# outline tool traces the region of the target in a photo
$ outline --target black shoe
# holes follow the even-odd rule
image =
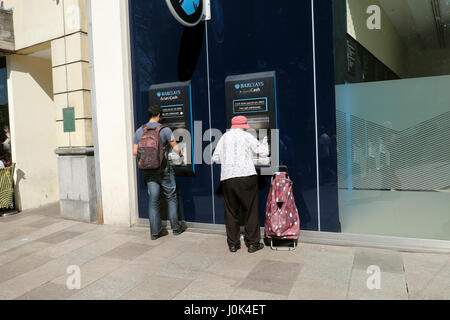
[[[241,250],[241,246],[239,245],[229,245],[229,248],[230,252],[234,253],[238,251],[240,248]]]
[[[151,240],[158,240],[156,239],[160,238],[164,236],[167,236],[169,234],[167,230],[163,229],[165,230],[163,230],[159,233],[156,235],[151,235]]]
[[[260,243],[256,244],[252,244],[248,246],[248,252],[250,253],[254,253],[258,251],[263,249],[264,248],[264,244]]]
[[[176,236],[180,235],[187,230],[187,226],[183,224],[180,225],[182,226],[178,229],[173,231],[173,235]]]

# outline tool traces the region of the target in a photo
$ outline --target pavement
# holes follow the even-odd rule
[[[176,238],[173,234],[151,242],[148,228],[127,228],[81,223],[60,218],[58,206],[53,205],[7,217],[0,217],[0,299],[39,300],[95,300],[99,299],[150,300],[237,300],[374,299],[404,300],[409,299],[450,299],[450,254],[412,253],[357,247],[345,247],[300,243],[296,251],[289,252],[272,251],[269,247],[250,255],[244,248],[233,254],[228,252],[225,235],[186,232]]]

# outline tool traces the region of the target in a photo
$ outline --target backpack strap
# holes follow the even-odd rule
[[[163,129],[167,127],[168,126],[161,125],[155,128],[148,128],[147,124],[144,124],[142,127],[142,129],[144,133],[144,134],[148,132],[148,131],[155,130],[159,132]]]
[[[168,148],[168,144],[162,146],[164,153],[165,158],[168,159],[168,155],[169,153]],[[158,126],[155,130],[159,133],[168,126],[164,125],[159,125],[161,126]],[[170,164],[168,161],[167,163],[170,165]]]
[[[163,125],[159,125],[161,126],[158,126],[155,130],[158,132],[162,131],[163,129],[167,127],[168,126]]]

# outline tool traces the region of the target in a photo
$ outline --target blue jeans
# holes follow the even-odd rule
[[[173,168],[167,167],[159,177],[152,178],[147,182],[149,198],[149,216],[151,231],[151,235],[158,235],[162,230],[160,212],[160,204],[159,200],[161,187],[167,200],[168,213],[168,217],[171,223],[172,230],[178,230],[181,226],[178,220],[178,203],[176,189],[176,183]]]

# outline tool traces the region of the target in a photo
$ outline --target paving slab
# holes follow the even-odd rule
[[[105,276],[118,269],[123,266],[123,261],[104,257],[98,257],[80,266],[80,273],[81,289],[86,287]],[[69,275],[66,274],[53,280],[52,279],[52,283],[65,286]]]
[[[0,284],[10,279],[12,279],[22,274],[32,270],[46,263],[50,260],[50,258],[33,255],[28,255],[13,261],[7,264],[0,267]]]
[[[301,270],[302,265],[298,263],[292,263],[288,262],[282,263],[280,261],[266,260],[262,260],[249,274],[241,283],[238,288],[255,291],[260,291],[284,296],[288,296]]]
[[[101,242],[90,242],[89,244],[63,255],[56,259],[59,263],[64,264],[67,266],[71,265],[75,265],[80,266],[102,255],[111,250],[116,248],[121,245],[125,243],[130,239],[129,236],[117,234],[112,234],[107,235]]]
[[[64,285],[60,285],[49,282],[36,288],[17,298],[17,300],[64,300],[68,298],[76,292],[74,290],[70,290]]]
[[[244,247],[236,253],[230,253],[228,249],[225,250],[225,254],[217,259],[215,261],[212,265],[204,271],[215,274],[220,276],[229,278],[242,280],[248,276],[250,272],[254,269],[257,264],[265,258],[268,252],[267,249],[259,251],[250,255]]]
[[[26,225],[27,224],[40,221],[45,221],[46,219],[45,217],[37,214],[17,214],[12,216],[0,217],[0,221],[4,222],[5,223],[0,226],[1,229],[6,228],[10,228],[14,226]]]
[[[323,280],[301,278],[295,282],[291,291],[288,297],[289,300],[342,300],[346,299],[348,290],[348,285],[338,281],[328,280],[323,279]]]
[[[235,279],[227,277],[223,277],[218,275],[206,272],[204,272],[199,275],[197,279],[193,280],[183,291],[179,293],[178,298],[185,297],[189,299],[190,296],[196,296],[207,295],[210,299],[217,300],[227,300],[233,293],[238,287],[240,280]]]
[[[111,235],[115,233],[107,228],[96,226],[94,230],[90,230],[75,237],[44,249],[35,254],[47,256],[54,258],[57,258],[64,255],[81,248],[100,241],[104,241],[105,237],[106,237]],[[71,230],[75,232],[80,232],[74,230],[79,230],[78,225],[74,228],[69,228],[66,230]]]
[[[132,289],[119,298],[125,300],[170,300],[174,298],[188,286],[192,281],[183,279],[169,277],[153,275],[136,287]]]
[[[21,296],[30,291],[66,273],[67,265],[60,262],[61,261],[53,260],[32,270],[15,277],[4,282],[0,284],[0,296],[6,297],[8,299],[14,299]]]
[[[80,235],[82,233],[65,230],[66,231],[63,231],[57,232],[39,239],[40,242],[44,242],[52,244],[57,244],[76,237]]]
[[[113,300],[118,299],[126,293],[138,285],[140,283],[129,279],[115,276],[110,274],[96,281],[85,288],[78,291],[73,295],[68,298],[68,300]]]
[[[28,215],[21,213],[19,213],[14,215],[8,216],[4,216],[0,217],[0,223],[4,223],[5,225],[8,223],[14,222],[29,216],[29,213]]]
[[[433,300],[450,300],[450,278],[448,275],[444,276],[440,274],[431,279],[418,293],[410,299]]]
[[[229,298],[229,300],[243,300],[258,301],[262,301],[267,300],[265,301],[274,300],[287,300],[287,296],[279,295],[272,293],[267,292],[255,291],[239,288],[231,294]]]
[[[25,224],[24,225],[24,226],[38,229],[51,225],[57,223],[61,221],[60,219],[54,218],[43,217],[43,218],[37,221]]]
[[[189,280],[195,280],[199,275],[202,271],[206,269],[214,263],[215,258],[204,254],[186,252],[179,255],[175,258],[170,261],[162,270],[157,273],[159,275],[174,277]]]
[[[104,238],[105,242],[95,242],[66,254],[43,265],[31,271],[25,273],[15,278],[0,284],[0,295],[5,295],[13,300],[29,291],[38,287],[47,282],[49,282],[66,274],[68,267],[72,265],[80,266],[93,259],[128,241],[130,236],[114,234],[110,234]]]
[[[450,263],[450,256],[445,254],[432,254],[428,253],[424,254],[408,253],[402,253],[405,271],[405,275],[407,282],[409,294],[411,299],[425,299],[429,297],[448,297],[445,299],[450,299],[450,286],[447,281],[450,277],[449,271],[448,271]],[[443,287],[444,292],[439,291],[439,287]]]
[[[372,276],[365,271],[357,269],[353,269],[347,298],[351,300],[404,300],[409,299],[406,282],[405,275],[399,273],[381,272],[380,289],[369,289],[367,283],[368,277]]]
[[[119,278],[128,279],[136,283],[140,283],[144,281],[154,274],[153,270],[146,268],[141,265],[128,262],[130,263],[123,263],[122,266],[110,273],[111,276]]]
[[[152,247],[148,245],[139,243],[128,242],[126,243],[121,245],[105,253],[103,256],[116,259],[127,260],[132,260],[145,253],[149,251]]]
[[[305,262],[310,251],[310,249],[302,244],[299,244],[299,245],[295,250],[291,251],[276,251],[268,248],[266,249],[267,253],[265,255],[265,259],[283,262],[301,263],[302,264]]]
[[[16,248],[11,249],[0,254],[0,266],[11,262],[22,257],[27,255],[34,254],[49,247],[50,245],[47,243],[45,243],[37,241],[33,241],[28,243],[27,243]]]
[[[1,242],[0,245],[0,253],[7,251],[10,249],[18,247],[26,243],[34,241],[57,232],[58,232],[75,225],[80,223],[78,222],[61,220],[61,222],[39,229],[30,233],[26,235],[12,238]]]
[[[14,227],[8,227],[3,230],[0,230],[0,242],[3,242],[8,240],[12,238],[23,237],[25,237],[32,232],[33,232],[37,229],[31,227],[21,226],[16,226]]]
[[[155,241],[151,240],[148,228],[128,228],[90,224],[63,220],[58,215],[58,205],[33,211],[29,211],[8,219],[0,218],[0,299],[125,299],[223,300],[328,299],[450,299],[450,254],[401,253],[393,250],[331,246],[306,243],[299,243],[297,250],[291,252],[273,251],[268,248],[249,255],[242,241],[242,249],[235,253],[229,253],[225,235],[186,232],[179,236],[168,235]],[[368,290],[367,285],[367,268],[370,264],[381,268],[381,290]],[[73,265],[79,266],[81,273],[81,290],[67,290],[66,283],[68,277],[67,268]]]
[[[306,260],[299,275],[299,279],[304,279],[321,281],[324,280],[333,283],[339,283],[343,285],[348,285],[350,278],[353,265],[353,255],[345,253],[332,253],[320,251],[319,252],[311,251],[308,255]]]
[[[162,260],[169,261],[189,250],[190,246],[189,243],[176,241],[176,239],[172,236],[168,236],[151,242],[153,248],[135,259],[133,260],[136,262],[147,262],[156,259]]]
[[[364,271],[366,271],[368,267],[374,265],[379,267],[382,272],[399,273],[404,273],[402,255],[398,252],[388,250],[374,249],[360,248],[355,249],[354,268]]]

